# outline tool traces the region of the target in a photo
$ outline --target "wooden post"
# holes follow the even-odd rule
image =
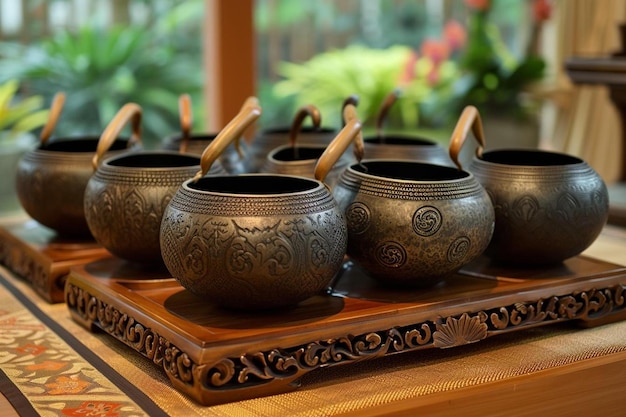
[[[212,0],[206,0],[204,35],[205,98],[207,105],[206,125],[208,130],[217,131],[224,127],[237,113],[244,101],[248,96],[256,94],[256,64],[254,22],[253,18],[254,0],[238,0],[234,1]]]

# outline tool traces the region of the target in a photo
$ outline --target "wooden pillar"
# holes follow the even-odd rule
[[[237,0],[233,1],[215,0],[206,0],[204,31],[205,98],[207,105],[206,125],[209,131],[217,131],[224,127],[237,113],[247,97],[256,94],[256,64],[254,22],[253,18],[254,0]]]

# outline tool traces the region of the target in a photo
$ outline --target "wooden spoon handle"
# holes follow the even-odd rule
[[[99,139],[95,155],[92,159],[92,165],[95,172],[104,155],[110,148],[115,141],[119,136],[123,128],[130,122],[132,131],[131,137],[128,143],[140,142],[141,132],[142,109],[137,103],[127,103],[120,109],[102,133]]]
[[[179,98],[179,112],[181,131],[181,141],[179,149],[179,152],[183,153],[187,151],[189,143],[193,121],[193,117],[191,103],[191,98],[189,94],[182,94]]]
[[[45,145],[48,140],[52,134],[60,117],[65,101],[66,95],[62,92],[57,92],[53,98],[49,112],[48,118],[40,134],[40,139],[41,145]]]
[[[316,106],[312,105],[307,105],[300,108],[296,114],[292,123],[289,136],[290,140],[290,146],[293,147],[295,146],[297,138],[301,130],[303,122],[307,116],[311,118],[313,125],[315,129],[319,128],[321,124],[321,114],[319,110]]]
[[[381,138],[383,135],[382,128],[387,116],[389,111],[394,104],[397,100],[401,93],[401,89],[396,89],[386,96],[380,108],[377,117],[376,123],[376,127],[377,137]]]
[[[201,160],[201,170],[193,177],[193,182],[196,182],[208,173],[212,165],[232,142],[239,139],[245,130],[255,121],[261,116],[261,109],[256,97],[250,97],[244,103],[240,111],[218,134],[209,144],[202,153]]]
[[[482,122],[478,109],[474,106],[469,105],[465,107],[454,129],[450,140],[449,151],[450,158],[461,171],[463,168],[459,161],[459,155],[462,147],[471,128],[476,139],[479,145],[476,151],[476,156],[481,159],[482,153],[485,146],[485,141]]]
[[[324,151],[318,160],[315,167],[314,176],[318,181],[323,182],[338,160],[353,141],[360,142],[355,148],[363,149],[363,140],[361,132],[362,125],[356,116],[356,110],[353,105],[347,105],[344,111],[344,117],[346,124]],[[360,161],[361,158],[357,157]]]

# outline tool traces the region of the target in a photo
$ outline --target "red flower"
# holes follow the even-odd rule
[[[415,66],[418,59],[418,55],[415,51],[411,50],[408,55],[407,59],[402,72],[400,75],[399,82],[401,85],[410,83],[415,77]]]
[[[467,38],[467,34],[464,26],[455,20],[451,20],[446,23],[443,29],[443,35],[451,50],[458,50],[464,47],[466,43]]]
[[[491,5],[491,1],[489,0],[464,0],[465,4],[470,8],[475,9],[479,11],[484,11],[489,9]]]
[[[532,4],[532,11],[533,17],[536,22],[542,22],[549,19],[551,15],[552,7],[548,0],[534,0]]]
[[[448,58],[450,53],[450,48],[446,42],[439,40],[429,39],[425,39],[421,46],[421,52],[423,56],[430,58],[435,66],[437,66]]]

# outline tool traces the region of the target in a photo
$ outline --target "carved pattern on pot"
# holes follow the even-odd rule
[[[471,242],[469,238],[465,236],[461,236],[454,240],[449,247],[447,253],[447,259],[452,263],[457,263],[461,262],[465,257],[469,251],[471,246]]]
[[[350,204],[346,210],[346,216],[348,223],[350,232],[355,234],[359,234],[365,232],[370,225],[371,215],[369,208],[367,205],[361,202],[355,202]]]
[[[414,232],[421,236],[427,237],[435,234],[440,228],[443,222],[442,215],[440,211],[436,207],[430,206],[423,206],[414,212],[412,224]]]
[[[276,383],[287,383],[312,370],[325,366],[351,363],[403,352],[432,348],[449,348],[480,341],[488,337],[509,332],[518,328],[529,328],[569,320],[593,320],[624,311],[626,306],[625,296],[626,285],[618,284],[607,288],[587,290],[524,302],[518,302],[510,305],[429,320],[408,325],[324,339],[320,338],[301,345],[248,352],[235,357],[217,357],[213,363],[195,363],[189,355],[155,330],[70,282],[65,289],[65,300],[71,314],[77,316],[89,326],[96,326],[132,348],[162,368],[175,385],[193,389],[194,394],[204,392],[211,396],[226,390],[235,390]]]
[[[389,241],[391,242],[384,242],[377,247],[375,253],[376,258],[380,264],[392,268],[396,268],[400,267],[406,263],[407,259],[407,253],[404,247],[399,243]]]
[[[512,216],[510,217],[520,220],[525,223],[529,223],[537,216],[541,209],[539,202],[536,198],[531,195],[524,195],[518,199],[514,202],[511,208]]]
[[[163,255],[170,272],[189,290],[199,295],[203,294],[214,302],[241,305],[263,304],[267,302],[286,303],[292,298],[296,302],[301,301],[306,293],[314,294],[324,288],[343,260],[347,236],[345,220],[337,209],[303,216],[287,217],[282,216],[269,220],[264,227],[246,225],[245,219],[233,219],[209,216],[200,221],[175,209],[168,209],[164,217],[161,233]],[[172,248],[180,248],[180,254],[174,253]]]
[[[555,213],[559,216],[562,221],[567,222],[576,222],[580,216],[584,214],[581,209],[581,205],[574,194],[566,192],[561,194],[557,200]]]
[[[254,271],[263,279],[281,276],[293,272],[293,261],[296,256],[303,255],[297,253],[292,242],[285,237],[278,229],[282,221],[278,221],[273,225],[260,229],[256,227],[249,228],[241,227],[233,220],[233,224],[235,231],[235,236],[228,246],[226,254],[228,272],[234,276],[241,275],[246,275]]]

